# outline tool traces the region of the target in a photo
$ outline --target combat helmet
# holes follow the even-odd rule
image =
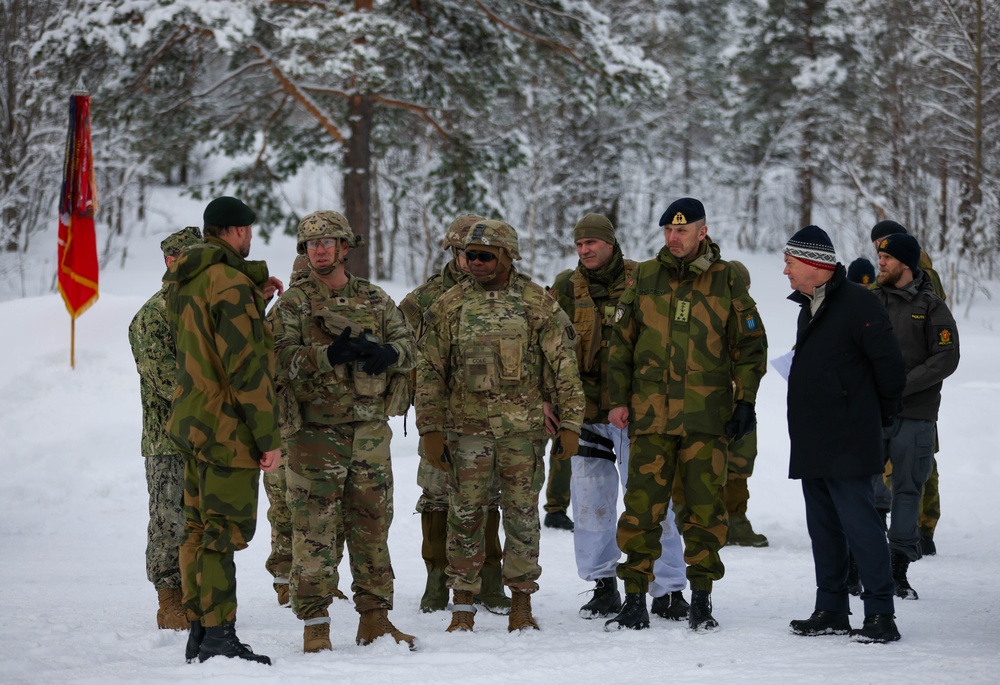
[[[506,251],[510,258],[517,260],[521,259],[518,249],[518,238],[515,229],[505,222],[494,220],[483,220],[473,224],[465,241],[466,248],[478,245],[497,247]]]
[[[465,239],[471,227],[476,223],[480,221],[484,221],[485,217],[472,214],[462,214],[455,218],[449,227],[442,241],[441,246],[443,250],[454,249],[463,249],[465,246]]]
[[[327,210],[322,210],[311,213],[302,218],[298,226],[297,237],[297,253],[306,254],[306,241],[315,239],[326,238],[342,239],[346,241],[349,247],[358,247],[361,241],[359,236],[354,234],[346,218],[339,212]]]

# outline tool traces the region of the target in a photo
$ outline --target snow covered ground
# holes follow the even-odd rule
[[[0,486],[0,683],[283,683],[530,683],[588,685],[644,681],[744,683],[996,682],[1000,665],[1000,541],[996,512],[999,466],[996,416],[1000,401],[1000,300],[980,297],[967,313],[959,308],[962,366],[946,383],[940,425],[942,450],[939,456],[943,515],[936,539],[939,553],[910,566],[911,581],[922,599],[897,603],[897,621],[904,639],[893,645],[860,645],[841,637],[803,638],[788,633],[789,619],[808,617],[814,604],[813,568],[798,482],[788,481],[784,381],[772,370],[764,379],[758,403],[760,454],[751,482],[750,520],[772,541],[767,549],[725,548],[727,574],[712,594],[720,630],[704,635],[654,617],[651,630],[606,634],[602,622],[581,620],[576,613],[591,585],[576,576],[571,533],[542,529],[540,592],[532,598],[540,633],[508,635],[505,618],[479,612],[475,634],[446,634],[450,613],[421,614],[417,606],[424,582],[415,478],[417,437],[410,411],[407,436],[401,420],[394,420],[395,518],[389,539],[396,577],[395,609],[389,615],[399,628],[419,636],[420,648],[415,654],[384,639],[367,648],[354,645],[357,615],[346,601],[332,606],[332,651],[308,656],[301,652],[302,624],[277,603],[263,566],[269,543],[263,491],[257,537],[238,555],[239,637],[274,661],[272,668],[222,658],[188,666],[182,658],[186,634],[155,629],[156,594],[144,576],[146,493],[141,456],[138,382],[127,340],[127,323],[158,284],[163,265],[156,245],[169,231],[200,222],[200,206],[179,200],[131,241],[126,268],[114,265],[102,274],[100,301],[77,321],[76,370],[69,368],[69,320],[58,294],[0,303],[5,332],[0,338],[0,434],[5,445]],[[774,357],[791,348],[797,307],[784,299],[789,292],[779,255],[736,255],[723,244],[724,257],[741,257],[749,268]],[[266,246],[256,240],[250,256],[267,259],[274,273],[286,279],[294,252],[291,239],[281,238]],[[384,284],[398,302],[409,287],[403,283]],[[859,599],[852,599],[853,623],[859,626],[863,614]],[[342,589],[350,584],[345,561]],[[839,254],[845,264],[859,255]]]

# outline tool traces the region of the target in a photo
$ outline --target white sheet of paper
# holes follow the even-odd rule
[[[793,357],[794,357],[794,349],[779,357],[771,359],[770,362],[775,369],[787,382]]]

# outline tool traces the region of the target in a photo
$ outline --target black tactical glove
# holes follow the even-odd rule
[[[754,406],[750,403],[744,400],[736,401],[736,403],[732,417],[725,425],[725,435],[732,441],[739,440],[755,430],[756,424],[756,420]]]
[[[341,364],[351,363],[359,358],[359,352],[354,342],[350,340],[351,331],[351,327],[345,327],[343,331],[327,346],[326,351],[328,359],[331,365],[335,366]]]
[[[369,375],[378,375],[383,373],[393,364],[398,360],[399,354],[393,345],[389,344],[379,344],[371,343],[372,347],[361,353],[359,358],[363,360],[362,370]]]

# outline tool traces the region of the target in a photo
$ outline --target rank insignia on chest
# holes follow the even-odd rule
[[[689,320],[691,306],[690,302],[681,300],[677,302],[674,321],[685,323]]]
[[[753,331],[757,328],[757,323],[754,314],[747,314],[745,319],[747,328],[749,331]]]
[[[953,342],[953,337],[952,332],[948,329],[942,329],[939,334],[939,339],[938,346],[950,346]]]

